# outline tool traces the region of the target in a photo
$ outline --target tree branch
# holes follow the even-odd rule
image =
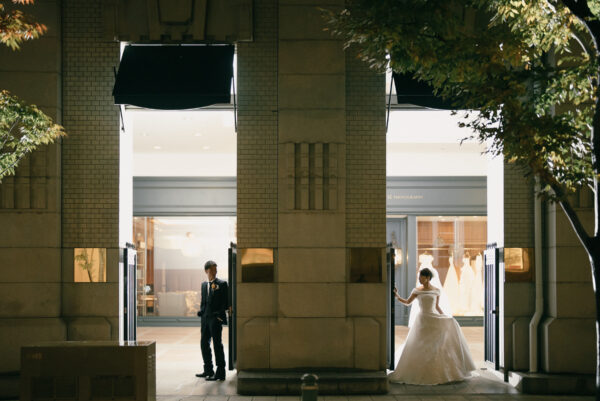
[[[4,139],[0,145],[0,150],[2,150],[8,141],[8,139],[12,136],[11,134],[12,130],[16,127],[19,122],[20,124],[21,118],[17,118],[9,129]]]
[[[596,16],[592,12],[587,3],[587,0],[563,0],[563,4],[578,18],[584,23],[590,31],[594,38],[600,38],[600,22]]]
[[[568,201],[560,200],[559,203],[561,207],[567,216],[577,236],[584,247],[588,253],[588,254],[592,254],[591,243],[592,238],[588,234],[575,211]]]
[[[549,183],[558,198],[558,202],[561,207],[565,213],[575,232],[578,238],[588,253],[591,254],[591,243],[592,239],[587,232],[580,219],[576,212],[572,206],[566,199],[566,197],[562,188],[559,184],[555,183]]]
[[[26,156],[28,152],[24,152],[20,157],[15,160],[15,162],[0,171],[0,183],[2,178],[10,169],[15,168],[20,161]]]

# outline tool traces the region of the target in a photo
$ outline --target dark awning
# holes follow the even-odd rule
[[[170,110],[197,108],[219,103],[230,103],[230,91],[233,72],[233,61],[234,49],[233,45],[215,46],[144,46],[128,45],[124,50],[113,91],[116,105],[132,105],[146,108]]]
[[[445,100],[438,96],[434,95],[433,88],[429,85],[416,79],[410,74],[403,74],[394,72],[393,77],[396,90],[398,104],[410,104],[430,108],[451,110],[457,108],[452,105],[450,101]]]

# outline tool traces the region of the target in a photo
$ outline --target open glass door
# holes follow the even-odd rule
[[[237,313],[236,302],[236,275],[237,253],[237,247],[235,243],[231,242],[228,252],[228,260],[229,296],[229,303],[231,307],[231,311],[228,322],[229,328],[228,332],[229,344],[229,357],[228,370],[234,370],[236,366],[236,317]]]
[[[123,341],[136,341],[137,309],[136,301],[137,255],[135,245],[127,243],[126,247],[122,249],[120,262],[122,266],[123,282],[123,323]]]
[[[485,252],[485,272],[484,276],[485,286],[484,328],[485,336],[484,353],[485,361],[492,363],[495,370],[499,370],[499,275],[500,261],[499,248],[494,244],[489,244]]]
[[[395,285],[395,247],[390,243],[387,247],[387,256],[386,260],[387,270],[387,300],[388,304],[387,317],[387,342],[388,346],[387,361],[388,367],[390,370],[394,370],[395,358],[395,298],[393,292]]]

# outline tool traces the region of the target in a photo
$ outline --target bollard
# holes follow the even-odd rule
[[[301,401],[317,401],[318,389],[318,385],[317,383],[318,379],[318,375],[308,373],[303,375],[301,379],[302,383],[301,386]]]

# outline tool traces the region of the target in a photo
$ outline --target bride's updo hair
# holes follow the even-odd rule
[[[433,273],[430,269],[426,268],[422,268],[424,269],[421,269],[419,275],[428,278],[430,281],[433,277]]]

